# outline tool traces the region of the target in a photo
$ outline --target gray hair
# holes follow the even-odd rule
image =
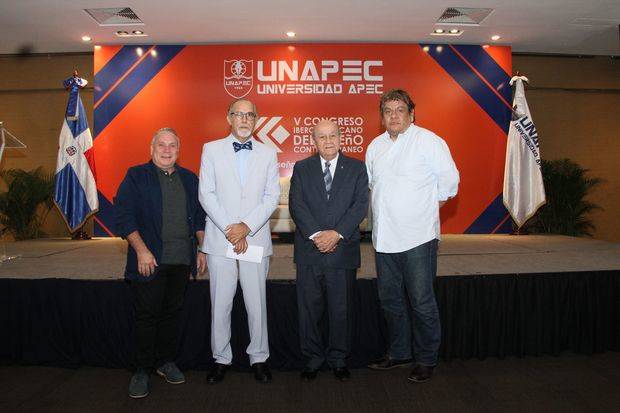
[[[151,142],[151,146],[154,146],[158,138],[163,134],[168,133],[172,135],[176,138],[177,144],[179,147],[180,145],[180,141],[179,137],[177,133],[174,128],[168,127],[163,127],[156,131],[153,137]]]

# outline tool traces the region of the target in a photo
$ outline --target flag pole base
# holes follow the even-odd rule
[[[73,233],[71,240],[89,240],[92,238],[86,232],[81,229],[80,229]]]

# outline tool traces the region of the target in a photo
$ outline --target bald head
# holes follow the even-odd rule
[[[314,126],[312,134],[314,143],[320,156],[327,161],[334,159],[337,155],[340,148],[340,133],[338,125],[332,121],[328,120],[323,120]]]

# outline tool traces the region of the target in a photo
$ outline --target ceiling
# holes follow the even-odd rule
[[[293,42],[388,42],[485,44],[490,43],[513,46],[513,52],[596,55],[620,55],[619,25],[620,21],[620,0],[471,0],[467,1],[369,0],[258,0],[182,0],[0,0],[0,54],[67,52],[91,51],[94,44],[184,44],[292,42],[284,35],[289,29],[298,33]],[[460,37],[439,37],[429,35],[435,27],[452,28],[434,24],[446,8],[455,7],[485,7],[495,9],[478,27],[458,27],[465,31]],[[82,9],[130,6],[145,24],[128,30],[144,30],[149,36],[145,38],[120,39],[113,33],[128,28],[121,26],[101,27]],[[90,35],[93,40],[91,44],[81,42],[82,35]],[[503,36],[498,42],[491,42],[490,37],[495,34]]]

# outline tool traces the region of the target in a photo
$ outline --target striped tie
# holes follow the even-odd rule
[[[325,162],[324,177],[325,188],[327,193],[327,200],[328,198],[329,200],[332,183],[332,176],[330,170],[330,162]]]

